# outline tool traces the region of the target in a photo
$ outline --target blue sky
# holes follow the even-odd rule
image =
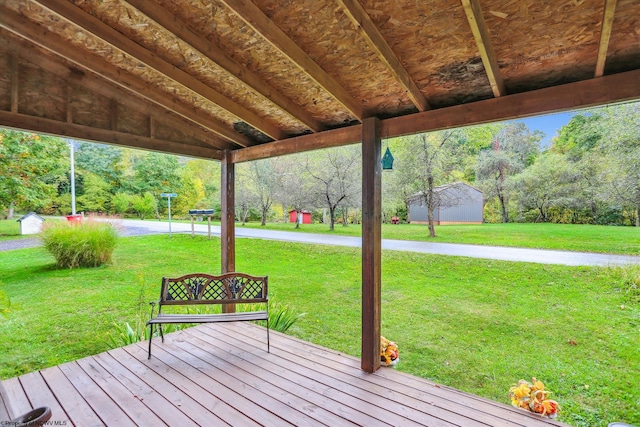
[[[563,126],[567,124],[571,118],[577,112],[562,112],[564,113],[553,114],[528,118],[513,120],[517,122],[524,122],[531,131],[538,130],[542,131],[545,135],[545,137],[540,144],[544,147],[549,147],[551,143],[551,140]]]

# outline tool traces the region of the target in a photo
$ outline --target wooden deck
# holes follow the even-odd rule
[[[213,426],[224,425],[247,426],[265,425],[328,426],[529,426],[562,425],[508,406],[449,388],[388,368],[381,368],[375,375],[362,372],[358,359],[278,333],[271,334],[271,353],[266,353],[266,334],[263,328],[247,323],[202,325],[168,335],[164,343],[154,341],[152,360],[148,360],[144,342],[3,381],[12,417],[40,406],[50,406],[53,414],[49,425],[102,426]]]

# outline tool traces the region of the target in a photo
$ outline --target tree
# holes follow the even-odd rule
[[[635,218],[635,226],[640,227],[640,102],[611,106],[600,110],[602,127],[602,148],[608,153],[606,166],[608,177],[607,192],[610,197],[611,202],[631,211]]]
[[[131,205],[134,210],[138,214],[139,218],[143,220],[147,217],[157,212],[158,203],[156,199],[151,192],[147,192],[142,195],[135,195],[131,197]]]
[[[328,207],[330,218],[330,230],[334,230],[336,210],[342,204],[347,204],[350,199],[361,193],[361,151],[359,145],[343,147],[323,150],[316,156],[307,156],[307,173],[312,177],[316,184],[313,188],[318,204]]]
[[[461,168],[449,151],[462,135],[460,131],[441,131],[425,134],[421,134],[410,137],[402,138],[403,143],[398,148],[399,165],[396,179],[400,181],[402,186],[406,189],[404,192],[405,200],[411,195],[418,193],[423,198],[428,214],[428,228],[430,237],[435,237],[434,212],[439,203],[446,204],[453,203],[453,201],[440,199],[435,195],[435,186],[448,181],[454,175],[458,177],[462,176]]]
[[[112,199],[112,203],[114,210],[116,214],[125,214],[132,206],[131,200],[132,196],[123,192],[119,192],[114,195]]]
[[[312,182],[307,170],[303,155],[298,154],[273,159],[273,165],[275,172],[275,187],[274,198],[282,204],[285,217],[289,209],[295,210],[298,215],[312,204]],[[300,227],[299,221],[295,221],[295,229]]]
[[[521,209],[525,211],[532,210],[537,211],[536,222],[540,221],[547,222],[549,218],[549,210],[552,206],[561,207],[568,206],[576,190],[573,184],[575,176],[569,163],[564,156],[553,152],[549,152],[536,159],[535,163],[521,173],[512,178],[511,183],[518,198]]]
[[[68,157],[68,148],[62,139],[10,130],[0,130],[0,207],[7,209],[7,220],[13,217],[15,207],[26,210],[37,210],[47,205],[56,194],[58,183],[64,175],[65,171],[69,168]]]
[[[83,194],[78,197],[78,204],[81,211],[100,212],[107,212],[112,196],[110,192],[111,186],[106,181],[96,174],[87,171],[84,175],[84,179]]]
[[[238,220],[244,225],[248,219],[252,209],[256,204],[256,196],[253,188],[248,164],[244,163],[237,166],[235,176],[235,212]]]
[[[276,174],[271,159],[265,160],[258,160],[250,163],[250,174],[249,176],[252,182],[255,196],[260,208],[261,214],[261,225],[265,226],[268,213],[272,205],[276,182]]]
[[[201,159],[188,160],[182,170],[182,179],[198,187],[198,193],[201,189],[203,193],[202,198],[195,203],[194,207],[198,209],[207,209],[214,208],[218,213],[220,210],[220,187],[221,167],[219,162]]]
[[[500,202],[502,222],[505,223],[509,221],[507,206],[509,195],[507,181],[509,177],[518,173],[533,162],[539,150],[539,142],[542,136],[539,132],[531,133],[524,123],[511,123],[502,128],[494,140],[492,148],[483,151],[479,154],[476,177],[485,194],[485,201],[496,196]]]
[[[120,188],[124,179],[123,148],[104,144],[91,143],[85,142],[78,142],[75,152],[75,165],[78,169],[93,173],[105,180],[113,190]]]

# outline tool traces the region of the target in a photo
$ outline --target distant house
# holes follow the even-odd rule
[[[45,220],[34,212],[30,212],[17,220],[20,224],[20,231],[22,235],[37,234],[41,232],[42,230],[43,223]]]
[[[289,210],[289,222],[291,223],[295,223],[297,222],[301,224],[311,224],[311,213],[310,211],[306,211],[304,210],[299,213],[295,210],[291,210],[290,212]]]
[[[434,188],[434,198],[435,202],[434,215],[434,223],[437,225],[452,224],[479,224],[483,222],[483,192],[463,182],[457,182],[440,186]],[[421,192],[411,196],[407,199],[408,211],[408,222],[416,224],[424,224],[428,223],[428,210],[424,198],[424,194]]]

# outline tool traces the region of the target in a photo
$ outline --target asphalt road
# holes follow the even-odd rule
[[[640,264],[640,256],[618,255],[563,251],[460,244],[438,243],[383,239],[381,247],[385,250],[403,251],[500,260],[578,266],[606,266],[636,264]],[[361,241],[360,237],[266,230],[249,228],[236,228],[236,238],[255,238],[313,244],[317,244],[352,247],[361,247]],[[169,223],[159,221],[117,220],[113,223],[119,228],[122,236],[128,236],[169,233]],[[39,239],[23,239],[19,240],[0,242],[0,251],[40,245]],[[171,233],[191,233],[191,224],[171,222]],[[207,223],[195,223],[195,234],[207,234]],[[211,230],[212,235],[220,236],[220,227],[212,225]]]

